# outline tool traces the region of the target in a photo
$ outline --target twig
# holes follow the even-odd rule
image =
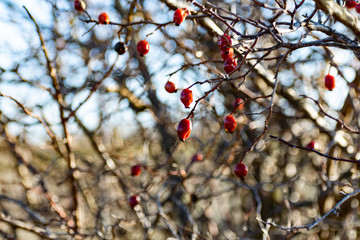
[[[292,148],[296,148],[308,151],[313,152],[321,156],[325,157],[329,159],[338,161],[349,162],[353,163],[360,164],[360,162],[359,160],[355,160],[340,158],[330,156],[322,153],[314,149],[310,149],[305,147],[299,146],[293,144],[288,142],[281,138],[276,136],[270,135],[269,137],[273,139],[275,139],[281,142],[286,144],[287,145]]]
[[[301,229],[305,229],[310,230],[314,228],[315,227],[333,212],[335,213],[339,210],[341,205],[350,198],[360,193],[360,189],[358,189],[353,192],[348,194],[341,200],[329,211],[317,220],[315,222],[308,224],[300,226],[286,227],[279,225],[271,221],[272,222],[263,221],[262,219],[258,219],[258,221],[260,221],[265,224],[267,224],[285,231],[295,231]]]

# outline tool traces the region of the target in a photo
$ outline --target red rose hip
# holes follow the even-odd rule
[[[104,25],[109,24],[110,20],[110,19],[107,13],[106,12],[102,12],[99,16],[98,19],[99,23]]]
[[[142,40],[138,42],[137,46],[137,50],[140,56],[142,57],[146,55],[149,51],[149,44],[146,40]]]
[[[138,165],[134,165],[131,169],[131,174],[132,176],[136,176],[140,175],[141,171],[141,165],[137,164]]]
[[[86,7],[86,5],[85,1],[81,0],[75,0],[74,3],[74,8],[78,11],[84,11]]]
[[[325,85],[326,89],[329,89],[327,90],[332,91],[335,87],[335,80],[334,76],[333,76],[329,74],[325,76]]]
[[[357,2],[355,1],[345,1],[345,6],[350,9],[353,8],[355,8],[357,4]]]
[[[173,93],[177,91],[177,89],[174,83],[170,81],[167,81],[165,85],[165,90],[170,93]]]
[[[232,48],[228,48],[228,50],[226,51],[221,51],[221,56],[224,61],[228,59],[233,57],[234,49]]]
[[[127,47],[125,43],[123,42],[117,42],[114,47],[114,49],[119,55],[123,55],[127,50]]]
[[[235,59],[229,58],[230,59],[226,59],[223,65],[225,72],[228,74],[235,70],[237,66],[237,63]]]
[[[197,153],[192,157],[192,161],[195,162],[199,162],[203,160],[203,155],[201,153]]]
[[[176,26],[178,26],[184,21],[188,14],[188,10],[185,8],[181,8],[183,9],[179,9],[175,10],[173,18],[173,20]]]
[[[140,197],[136,195],[132,195],[129,199],[129,203],[132,208],[133,208],[137,205],[138,205],[140,201]]]
[[[192,128],[192,124],[190,120],[188,119],[182,119],[179,123],[177,127],[177,132],[179,139],[180,140],[184,142],[190,135]]]
[[[229,115],[225,117],[224,124],[225,131],[230,133],[234,132],[235,128],[236,130],[237,123],[235,117],[233,115]]]
[[[181,92],[180,99],[183,104],[184,104],[185,108],[189,108],[190,105],[193,101],[193,94],[191,90],[189,89],[185,89]]]
[[[355,9],[357,13],[360,13],[360,4],[356,4]]]
[[[244,180],[244,179],[247,175],[248,171],[248,167],[244,164],[243,163],[239,163],[235,166],[234,171],[235,175],[239,177],[240,179]]]
[[[318,150],[319,148],[318,143],[314,141],[311,141],[311,143],[310,141],[306,147],[307,148],[313,150]]]
[[[225,34],[221,36],[220,36],[218,40],[218,45],[221,51],[227,52],[229,48],[229,45],[230,47],[232,42],[230,36],[226,34]]]
[[[242,109],[243,107],[243,99],[240,98],[236,98],[233,103],[234,108],[237,109]]]

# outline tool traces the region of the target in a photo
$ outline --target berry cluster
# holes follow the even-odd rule
[[[173,21],[177,27],[178,26],[185,20],[185,18],[188,16],[189,12],[186,8],[182,8],[176,10],[173,17]],[[137,45],[137,50],[140,56],[142,57],[146,55],[149,51],[150,49],[149,43],[148,43],[145,38],[144,40],[139,41]],[[119,42],[115,44],[114,49],[119,55],[123,55],[127,50],[127,45],[123,42]],[[110,18],[109,16],[106,12],[102,12],[98,17],[98,24],[105,25],[109,24],[110,22]],[[75,0],[74,2],[74,6],[75,10],[82,12],[86,10],[86,4],[84,0]],[[175,92],[177,88],[172,88],[173,90],[172,89],[171,91],[171,86],[169,91]]]
[[[239,110],[243,108],[244,103],[243,99],[239,98],[236,98],[233,103],[233,110],[230,114],[225,117],[224,123],[224,127],[225,131],[229,133],[233,133],[235,130],[237,126],[237,122],[235,118],[232,114],[237,110]],[[234,169],[234,174],[240,178],[240,179],[244,180],[248,172],[248,169],[246,165],[240,161],[241,162],[237,164]]]
[[[237,63],[236,59],[233,58],[234,50],[231,46],[232,43],[231,38],[229,35],[225,34],[221,36],[220,36],[218,40],[218,45],[221,51],[221,56],[224,61],[223,66],[226,73],[229,74],[233,72],[236,68],[237,67]]]
[[[230,35],[225,34],[219,37],[218,44],[221,51],[221,56],[224,61],[223,66],[226,73],[230,74],[237,68],[237,61],[233,58],[234,50],[231,46],[232,43]],[[233,133],[237,126],[237,122],[235,118],[232,114],[235,110],[243,108],[243,99],[237,98],[234,102],[234,109],[231,114],[225,117],[224,126],[226,132]],[[192,123],[187,116],[187,118],[181,120],[177,127],[177,133],[180,141],[184,141],[189,138],[192,128]],[[189,14],[189,11],[185,8],[180,8],[175,11],[173,17],[173,21],[177,27],[184,21]],[[180,100],[183,104],[185,108],[189,108],[193,100],[193,92],[188,88],[186,88],[181,91]],[[137,42],[137,51],[142,58],[150,51],[150,45],[145,39]],[[248,170],[246,165],[241,162],[235,166],[234,172],[242,180],[247,174]],[[114,50],[120,55],[126,54],[127,46],[124,42],[117,42],[114,47]],[[110,17],[106,12],[102,12],[98,17],[98,21],[97,24],[105,25],[110,24]],[[86,8],[86,4],[84,0],[74,0],[74,8],[78,11],[83,12]],[[167,81],[165,85],[165,90],[170,93],[174,93],[177,92],[177,87],[173,82]],[[139,176],[141,172],[141,165],[137,164],[131,168],[131,176]],[[140,202],[140,198],[136,195],[132,195],[129,199],[130,206],[133,208]],[[196,154],[191,161],[201,161],[203,157],[201,154]]]
[[[187,118],[180,121],[177,128],[177,132],[180,140],[185,141],[189,137],[192,127],[192,122]],[[189,14],[189,12],[186,8],[182,8],[175,11],[173,17],[173,21],[177,27],[184,21]],[[184,104],[185,108],[189,108],[190,105],[193,101],[193,95],[191,89],[185,89],[181,92],[180,101]],[[149,54],[150,47],[149,43],[145,39],[137,42],[137,51],[140,57],[144,57],[148,52]],[[127,49],[127,45],[123,42],[117,42],[114,47],[114,50],[120,55],[126,54]],[[110,17],[106,12],[102,12],[98,17],[98,21],[97,24],[105,25],[110,24]],[[82,12],[86,11],[86,4],[84,0],[74,0],[74,6],[75,10]],[[174,93],[178,91],[174,83],[168,80],[165,86],[165,90],[170,93]],[[133,194],[129,199],[129,203],[132,208],[139,204],[140,200],[139,196]],[[137,164],[131,168],[131,176],[137,176],[141,174],[141,165]],[[196,157],[197,161],[201,161],[203,155],[199,155]]]

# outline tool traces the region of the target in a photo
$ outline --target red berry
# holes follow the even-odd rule
[[[129,203],[132,208],[133,208],[137,205],[138,205],[140,201],[140,197],[136,195],[132,195],[129,199]]]
[[[201,153],[197,153],[192,157],[192,161],[194,162],[198,161],[198,162],[203,160],[203,155]]]
[[[114,49],[119,55],[123,55],[127,50],[127,47],[125,43],[123,42],[117,42],[114,47]]]
[[[139,165],[134,165],[131,169],[131,174],[132,176],[136,176],[140,175],[141,171],[141,165],[137,164]]]
[[[179,26],[185,19],[188,14],[188,10],[185,8],[181,8],[183,9],[177,9],[174,13],[173,20],[176,26]]]
[[[190,105],[193,101],[193,94],[191,90],[189,89],[185,89],[181,92],[180,99],[183,104],[184,104],[185,108],[189,108]]]
[[[242,109],[243,107],[243,99],[239,98],[236,98],[233,103],[234,108],[238,109]]]
[[[230,36],[226,34],[225,34],[221,36],[220,36],[218,40],[218,45],[221,51],[227,52],[229,48],[229,45],[230,47],[232,42]]]
[[[239,163],[235,166],[234,171],[235,175],[242,179],[243,181],[244,179],[247,175],[248,171],[248,167],[244,164],[243,163]]]
[[[357,4],[357,2],[352,0],[348,0],[350,1],[345,1],[345,6],[350,9],[353,8],[355,8]]]
[[[311,143],[310,141],[306,147],[307,148],[313,150],[318,150],[319,147],[317,142],[313,141],[311,141]]]
[[[228,50],[226,51],[221,51],[221,56],[224,61],[228,59],[233,57],[234,50],[232,49],[234,48],[228,48]]]
[[[107,13],[105,12],[104,12],[100,14],[98,18],[99,23],[104,25],[109,24],[110,20],[110,19]]]
[[[189,137],[192,129],[192,124],[190,120],[188,119],[182,119],[179,123],[177,127],[177,132],[179,139],[179,140],[184,141]]]
[[[237,122],[234,116],[233,115],[230,115],[226,116],[226,117],[224,121],[224,125],[225,131],[231,133],[236,129],[237,123]]]
[[[327,90],[332,91],[335,87],[335,80],[334,76],[333,76],[329,74],[325,76],[325,85],[326,89],[329,89]]]
[[[142,57],[146,55],[149,51],[149,44],[146,40],[142,40],[138,42],[137,46],[137,50],[140,56]]]
[[[355,9],[357,13],[360,13],[360,4],[356,4]]]
[[[177,89],[174,83],[170,81],[167,81],[165,85],[165,90],[170,93],[173,93],[177,91]]]
[[[237,62],[236,60],[232,58],[229,58],[225,60],[223,66],[226,73],[228,74],[235,70],[237,66]]]
[[[86,7],[86,5],[85,1],[81,0],[75,0],[74,3],[74,8],[78,11],[84,11]]]

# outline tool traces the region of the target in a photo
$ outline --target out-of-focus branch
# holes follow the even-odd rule
[[[301,229],[305,229],[310,230],[315,227],[327,217],[332,213],[336,213],[340,210],[340,206],[346,201],[350,198],[359,194],[360,193],[360,189],[357,189],[353,192],[348,194],[340,201],[329,211],[317,220],[315,222],[308,224],[300,226],[288,227],[286,227],[276,224],[273,222],[264,221],[260,219],[258,220],[266,224],[267,224],[285,231],[295,231]]]
[[[360,162],[359,160],[355,160],[340,158],[330,156],[322,153],[314,149],[310,149],[305,147],[299,146],[288,142],[281,138],[276,136],[270,135],[269,137],[273,139],[275,139],[281,142],[286,144],[287,145],[292,148],[296,148],[308,151],[313,152],[319,155],[327,158],[333,160],[347,162],[358,164],[360,164]]]
[[[11,151],[14,155],[17,160],[19,165],[24,165],[33,175],[37,177],[38,181],[39,184],[43,193],[48,201],[49,201],[50,205],[59,216],[60,218],[64,220],[69,228],[73,228],[74,227],[74,223],[72,219],[71,220],[66,212],[66,211],[53,200],[53,196],[50,193],[48,189],[44,179],[39,171],[32,165],[26,161],[18,151],[16,148],[16,144],[10,140],[10,139],[7,132],[6,131],[5,126],[3,122],[1,122],[0,128],[0,132],[9,146]]]
[[[52,142],[52,146],[53,146],[55,151],[59,153],[62,157],[65,157],[63,153],[60,148],[60,146],[56,138],[55,134],[50,128],[46,122],[39,116],[35,114],[27,108],[21,103],[16,99],[10,96],[6,95],[1,92],[0,91],[0,96],[3,97],[8,98],[15,102],[22,111],[29,116],[34,118],[38,120],[38,122],[42,124],[47,134],[50,138]]]
[[[124,85],[120,85],[122,86],[117,88],[107,87],[105,88],[106,92],[114,93],[118,93],[121,97],[125,98],[129,101],[129,105],[136,113],[141,112],[151,108],[152,107],[147,105]]]
[[[34,219],[39,222],[43,224],[47,224],[45,218],[38,213],[22,202],[18,200],[14,199],[4,195],[0,195],[0,201],[7,201],[12,202],[16,204],[22,208]]]
[[[305,27],[311,30],[318,31],[322,32],[333,38],[333,39],[345,44],[351,49],[353,50],[353,52],[358,59],[360,60],[360,51],[358,47],[358,42],[349,38],[349,37],[336,31],[336,30],[332,28],[319,23],[310,22],[312,23],[306,23]]]
[[[42,49],[46,59],[48,71],[48,73],[52,80],[52,84],[55,91],[55,98],[58,105],[63,134],[64,134],[64,142],[67,152],[65,158],[68,168],[70,177],[71,187],[72,192],[71,196],[73,203],[71,211],[73,213],[74,223],[72,227],[75,232],[77,232],[78,224],[78,203],[76,176],[76,165],[75,156],[71,148],[71,136],[68,128],[67,127],[67,120],[65,116],[64,99],[57,76],[56,69],[52,65],[46,45],[39,26],[36,21],[24,5],[24,9],[25,9],[29,17],[35,25]]]
[[[103,162],[116,177],[117,177],[120,184],[122,188],[127,195],[131,195],[130,194],[129,188],[125,182],[124,183],[123,177],[120,171],[117,167],[115,162],[114,161],[110,156],[106,150],[104,144],[98,144],[94,138],[94,136],[92,132],[85,126],[79,118],[75,115],[75,119],[78,124],[84,132],[90,141],[93,148]]]
[[[321,104],[316,100],[308,96],[304,95],[299,95],[302,97],[310,99],[315,103],[317,104],[321,112],[326,116],[335,121],[343,128],[344,128],[350,132],[356,134],[360,134],[360,131],[352,129],[352,128],[346,125],[343,121],[339,119],[334,117],[327,113],[326,112]]]
[[[330,0],[315,0],[316,5],[321,9],[323,10],[335,19],[343,24],[353,31],[353,32],[360,40],[360,26],[359,21],[356,15],[352,14],[348,9],[343,7],[343,6],[338,5],[336,1]]]
[[[25,230],[31,232],[35,234],[43,239],[59,239],[57,235],[49,232],[46,230],[42,228],[35,226],[32,225],[19,220],[13,219],[3,213],[0,213],[0,222],[3,222],[8,224],[16,228],[24,229]]]

